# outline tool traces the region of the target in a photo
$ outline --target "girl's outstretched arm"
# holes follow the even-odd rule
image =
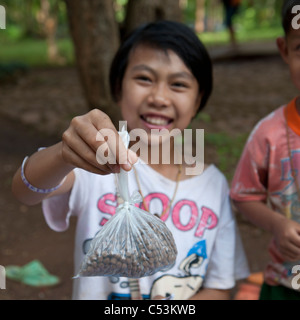
[[[16,172],[13,178],[12,185],[12,191],[15,197],[21,202],[27,205],[34,205],[39,203],[47,197],[65,193],[71,190],[74,180],[74,176],[72,172],[74,167],[66,163],[62,157],[61,150],[61,146],[62,142],[35,153],[28,158],[23,168],[23,174],[31,185],[41,189],[50,189],[60,184],[65,179],[61,186],[57,190],[50,193],[40,193],[32,191],[26,186],[22,179],[21,166]]]
[[[122,168],[128,171],[131,167],[138,159],[135,153],[126,149],[124,145],[120,142],[118,133],[112,122],[108,116],[98,109],[95,109],[84,115],[75,117],[71,122],[69,127],[64,133],[62,137],[62,141],[50,147],[35,153],[28,158],[23,168],[23,175],[30,184],[39,189],[47,189],[52,188],[58,185],[64,180],[63,184],[55,191],[48,194],[40,193],[32,191],[26,186],[22,179],[22,167],[19,168],[13,179],[12,190],[17,199],[28,205],[33,205],[41,202],[44,198],[70,191],[73,185],[74,180],[74,176],[72,172],[73,168],[80,168],[96,174],[104,175],[117,172]],[[99,163],[99,156],[104,155],[106,151],[110,151],[114,155],[115,159],[114,163],[107,162]],[[101,153],[97,152],[101,149]]]

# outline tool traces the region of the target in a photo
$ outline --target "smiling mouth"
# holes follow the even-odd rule
[[[141,119],[150,125],[158,126],[160,127],[169,125],[172,121],[173,123],[173,119],[165,117],[152,115],[143,115],[142,114]]]

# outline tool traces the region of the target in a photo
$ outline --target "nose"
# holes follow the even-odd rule
[[[149,93],[148,101],[150,105],[155,107],[158,108],[164,108],[169,106],[170,104],[170,99],[169,95],[168,88],[165,84],[157,84],[157,85],[153,87],[150,94]]]

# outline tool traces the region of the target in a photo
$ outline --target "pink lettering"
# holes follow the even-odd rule
[[[202,215],[200,221],[200,222],[196,231],[195,236],[200,237],[202,237],[204,233],[205,229],[212,229],[216,226],[218,222],[218,218],[212,210],[206,207],[202,207],[201,209],[202,211]]]
[[[117,203],[116,204],[117,199],[115,194],[111,193],[109,193],[104,195],[98,200],[97,207],[101,212],[110,214],[112,216],[114,215],[116,211],[116,207]],[[100,223],[101,226],[103,226],[108,220],[109,219],[103,218]],[[111,202],[116,203],[113,205],[108,203]]]
[[[148,208],[150,208],[150,202],[154,199],[158,199],[160,200],[162,204],[162,208],[161,212],[157,212],[157,214],[161,215],[168,206],[169,202],[169,198],[165,195],[161,193],[149,193],[144,199],[145,202]],[[162,217],[162,221],[166,221],[169,215],[169,211],[171,210],[168,210]],[[141,205],[141,209],[146,210],[143,204]]]
[[[178,202],[177,202],[173,209],[172,215],[172,219],[174,224],[178,229],[183,231],[187,231],[191,229],[195,226],[196,221],[198,217],[198,210],[197,205],[192,201],[186,200],[182,200]],[[180,216],[181,210],[183,206],[188,206],[190,207],[191,215],[189,220],[187,224],[183,225],[180,220]]]

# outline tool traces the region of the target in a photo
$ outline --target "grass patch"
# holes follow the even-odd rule
[[[27,65],[30,67],[45,66],[50,65],[47,56],[47,45],[45,40],[35,39],[26,39],[18,41],[4,41],[1,43],[0,58],[1,63],[19,62]],[[57,42],[60,54],[66,59],[66,64],[73,64],[74,62],[73,45],[71,40],[67,39],[62,39]]]
[[[279,36],[283,35],[282,26],[270,28],[260,28],[252,29],[238,28],[236,32],[237,41],[240,43],[251,42],[256,41],[275,40]],[[229,35],[227,30],[221,30],[216,32],[205,32],[199,35],[199,37],[207,47],[210,47],[218,45],[224,45],[229,43]]]
[[[230,136],[226,133],[222,132],[223,133],[205,133],[205,144],[209,145],[215,148],[217,153],[218,158],[216,164],[220,170],[224,173],[228,180],[232,180],[236,166],[238,162],[242,152],[245,144],[249,134],[240,134],[235,137]]]

